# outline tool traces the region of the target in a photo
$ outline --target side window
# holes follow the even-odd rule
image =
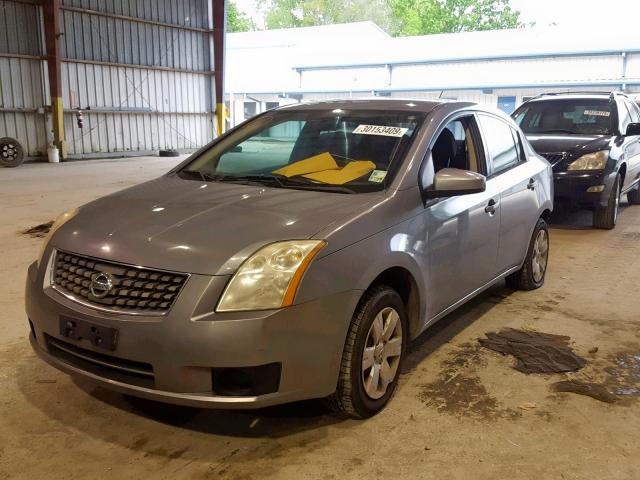
[[[486,172],[482,158],[479,153],[482,149],[482,144],[478,136],[478,129],[473,115],[456,118],[447,124],[431,147],[431,161],[423,165],[421,184],[426,187],[432,184],[434,174],[445,168],[454,168],[482,173]]]
[[[435,173],[444,168],[454,168],[473,171],[480,172],[481,170],[478,160],[477,149],[478,142],[476,142],[473,126],[475,121],[472,116],[464,116],[456,119],[448,123],[438,137],[431,150],[434,168]]]
[[[492,167],[492,174],[497,174],[519,163],[520,159],[520,153],[514,137],[513,129],[505,122],[497,118],[481,114],[479,116],[480,122]]]
[[[630,113],[631,121],[633,123],[640,123],[640,110],[633,102],[627,101],[626,104]]]
[[[625,101],[621,101],[616,105],[618,105],[619,119],[621,131],[624,134],[628,125],[628,124],[632,122],[631,115]]]

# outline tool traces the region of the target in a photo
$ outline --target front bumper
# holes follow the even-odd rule
[[[335,391],[346,333],[361,292],[349,291],[278,310],[218,314],[211,312],[228,278],[192,275],[168,314],[161,317],[134,316],[98,311],[64,297],[44,283],[44,268],[38,269],[35,263],[29,267],[26,289],[26,311],[32,326],[31,345],[40,357],[58,369],[119,392],[164,402],[199,407],[234,408],[255,408],[330,395]],[[255,367],[278,363],[280,376],[276,391],[258,395],[243,395],[233,396],[215,391],[213,376],[222,369]],[[71,340],[60,333],[59,320],[61,316],[118,329],[118,343],[113,352],[98,348],[86,340]],[[142,378],[124,371],[131,365],[148,365],[151,373]],[[80,352],[78,360],[74,355],[61,354],[55,345],[67,345],[69,352]],[[202,301],[212,304],[208,312],[202,313]],[[113,370],[109,365],[124,366],[124,370]]]
[[[554,172],[554,200],[560,202],[569,202],[581,205],[590,206],[606,206],[615,180],[615,174],[610,174],[603,171],[586,172],[576,171],[574,172]],[[601,192],[589,192],[590,187],[605,186]]]

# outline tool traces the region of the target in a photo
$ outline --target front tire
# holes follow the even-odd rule
[[[632,205],[636,205],[640,204],[640,187],[638,187],[638,188],[628,192],[627,195],[628,203]]]
[[[599,205],[595,207],[593,214],[593,225],[595,228],[606,229],[613,229],[617,222],[620,199],[621,185],[621,178],[619,174],[616,177],[606,208]]]
[[[537,222],[532,235],[525,260],[521,269],[505,278],[508,286],[514,289],[521,290],[533,290],[542,287],[544,283],[547,268],[549,251],[549,239],[547,223],[542,217]]]
[[[328,406],[343,416],[360,419],[371,417],[383,409],[389,401],[397,385],[401,365],[405,355],[408,335],[408,323],[403,302],[396,291],[386,286],[376,286],[366,292],[357,309],[350,325],[343,353],[337,388],[334,394],[327,398]]]

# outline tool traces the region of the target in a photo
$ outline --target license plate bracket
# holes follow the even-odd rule
[[[59,316],[59,324],[60,334],[64,337],[79,341],[83,340],[87,340],[96,347],[112,351],[116,348],[118,336],[118,330],[114,328],[98,324],[64,316]]]

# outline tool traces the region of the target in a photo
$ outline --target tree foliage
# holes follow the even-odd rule
[[[397,21],[395,35],[420,35],[438,33],[453,33],[467,31],[491,30],[522,27],[519,17],[520,13],[509,6],[509,0],[390,0],[392,14]]]
[[[229,0],[227,3],[227,32],[241,32],[255,30],[257,29],[255,22],[247,15],[243,12],[239,11],[237,7],[233,1]]]
[[[259,4],[265,15],[265,26],[269,29],[322,25],[370,20],[393,35],[401,36],[512,28],[523,26],[519,19],[519,12],[509,7],[509,0],[259,0]]]
[[[393,27],[393,16],[389,0],[259,0],[259,5],[265,13],[265,25],[267,29],[299,27],[355,22],[368,20],[372,21],[382,28],[390,31]]]

